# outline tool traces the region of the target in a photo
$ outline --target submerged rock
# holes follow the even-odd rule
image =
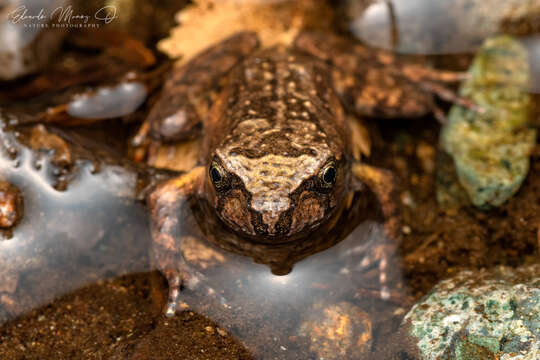
[[[514,270],[507,267],[499,267],[492,271],[475,272],[465,271],[450,279],[441,282],[431,292],[412,308],[405,317],[403,328],[416,348],[412,353],[424,360],[478,360],[489,359],[512,360],[532,360],[540,358],[540,265],[535,265]]]
[[[309,339],[309,346],[312,353],[316,354],[318,359],[335,359],[352,358],[357,359],[368,356],[367,354],[372,346],[372,322],[368,313],[364,312],[356,306],[347,302],[341,302],[327,306],[321,303],[315,303],[308,314],[307,319],[299,326],[299,336]]]
[[[451,108],[448,120],[441,132],[440,145],[453,159],[459,181],[473,204],[479,207],[499,206],[511,197],[520,187],[529,169],[529,156],[535,144],[536,131],[528,127],[531,99],[527,91],[529,76],[529,67],[526,50],[515,40],[507,36],[500,36],[486,41],[475,58],[469,72],[470,78],[465,81],[460,91],[461,96],[470,98],[481,107],[482,111],[478,112],[458,106]]]

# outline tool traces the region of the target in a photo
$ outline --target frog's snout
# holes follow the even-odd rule
[[[252,195],[250,200],[241,190],[234,190],[224,198],[219,213],[222,220],[233,230],[262,242],[276,243],[287,242],[306,231],[312,232],[323,222],[326,214],[326,207],[321,197],[309,191],[305,191],[293,200],[287,196],[282,196],[274,192],[267,192],[263,194]]]
[[[325,208],[321,200],[309,192],[304,192],[296,201],[280,211],[272,210],[260,212],[261,226],[254,226],[258,234],[260,235],[273,237],[273,242],[278,241],[281,237],[285,241],[291,238],[294,238],[305,230],[314,230],[323,220],[325,216]]]

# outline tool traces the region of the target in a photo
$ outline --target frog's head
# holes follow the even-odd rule
[[[232,230],[257,242],[276,243],[288,242],[313,232],[336,214],[345,192],[348,171],[343,156],[334,154],[328,147],[298,149],[286,151],[277,151],[280,147],[278,143],[267,143],[267,151],[263,143],[258,150],[234,149],[224,150],[219,148],[209,163],[207,170],[207,189],[218,216]]]

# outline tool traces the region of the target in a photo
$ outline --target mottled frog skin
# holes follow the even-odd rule
[[[340,39],[311,34],[300,34],[294,46],[259,49],[257,37],[254,33],[240,33],[206,51],[176,71],[165,86],[163,94],[154,107],[142,131],[148,130],[153,143],[172,142],[202,134],[202,145],[197,166],[187,173],[158,185],[148,198],[154,244],[152,258],[168,280],[170,289],[167,315],[175,314],[180,287],[198,284],[198,276],[186,263],[181,254],[182,239],[187,233],[181,221],[189,207],[199,214],[199,223],[207,237],[225,249],[251,256],[255,261],[268,264],[275,274],[288,274],[295,262],[314,252],[332,246],[343,234],[344,224],[354,221],[355,204],[365,198],[363,191],[369,188],[379,201],[379,206],[372,204],[373,212],[379,211],[385,218],[389,244],[395,246],[400,230],[397,207],[393,200],[395,186],[391,172],[362,164],[357,146],[362,140],[354,136],[355,121],[346,116],[344,105],[357,111],[368,108],[368,113],[388,116],[417,116],[432,110],[431,92],[436,81],[456,80],[455,75],[402,65],[388,54],[374,53],[375,83],[371,84],[368,76],[358,76],[357,69],[364,70],[366,51],[345,51]],[[379,262],[383,272],[389,252],[382,243],[371,259]],[[379,94],[365,89],[374,84],[380,84]],[[392,89],[389,98],[384,98],[384,88]],[[354,78],[362,79],[364,86],[358,86]],[[355,99],[352,104],[345,103],[346,98]],[[330,55],[336,49],[336,58]],[[396,90],[402,96],[396,99]]]

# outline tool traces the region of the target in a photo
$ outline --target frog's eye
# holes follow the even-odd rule
[[[332,187],[335,183],[337,178],[337,171],[336,167],[334,163],[330,163],[323,168],[320,173],[320,182],[323,187],[328,188]]]
[[[213,162],[209,169],[209,176],[212,182],[216,187],[217,188],[222,188],[225,184],[225,176],[223,168],[218,164]]]

